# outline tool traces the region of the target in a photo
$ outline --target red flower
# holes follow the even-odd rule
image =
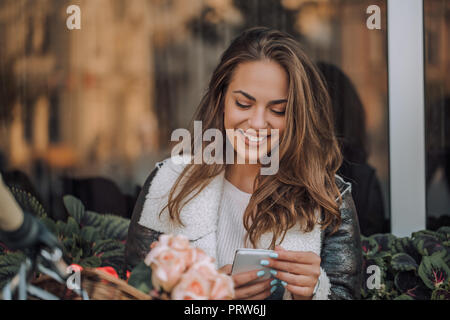
[[[108,267],[100,267],[96,268],[96,270],[100,270],[105,272],[115,277],[115,278],[119,278],[119,277],[115,269],[111,267],[107,266]]]
[[[81,272],[83,269],[83,267],[77,264],[72,264],[68,267],[71,267],[72,271],[77,272]]]

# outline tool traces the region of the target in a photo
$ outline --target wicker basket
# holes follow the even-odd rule
[[[100,270],[86,268],[81,271],[81,286],[87,293],[90,300],[152,300],[151,296],[150,296],[127,284],[124,280],[118,279],[107,273]],[[33,281],[33,285],[45,290],[61,299],[68,300],[81,300],[82,298],[74,292],[68,289],[65,284],[58,283],[58,282],[48,276],[42,276]]]

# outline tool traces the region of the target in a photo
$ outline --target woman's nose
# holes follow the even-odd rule
[[[250,116],[248,120],[249,126],[254,129],[262,129],[267,128],[267,124],[266,117],[265,108],[254,108],[254,109]]]

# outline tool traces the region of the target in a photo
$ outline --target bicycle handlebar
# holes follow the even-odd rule
[[[31,266],[26,263],[21,266],[21,271],[4,289],[4,293],[8,293],[4,298],[0,293],[0,298],[8,299],[12,298],[14,292],[19,288],[19,299],[25,299],[27,289],[42,297],[50,297],[53,296],[40,289],[28,284],[29,277],[36,269],[50,276],[58,281],[63,282],[68,278],[67,265],[63,259],[62,254],[62,247],[57,238],[46,228],[42,222],[27,212],[23,212],[11,193],[4,184],[0,173],[0,241],[4,243],[9,249],[15,250],[20,249],[24,250],[31,259]],[[89,298],[84,290],[78,290],[80,295],[85,299]]]

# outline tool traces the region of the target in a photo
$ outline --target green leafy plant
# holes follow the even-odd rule
[[[128,280],[128,284],[147,294],[149,294],[154,288],[151,280],[152,278],[152,269],[143,262],[138,263],[135,267],[131,272],[130,276]]]
[[[12,278],[18,273],[21,264],[25,259],[25,255],[21,252],[9,252],[3,251],[3,253],[0,253],[0,289]]]
[[[124,262],[124,256],[125,244],[130,220],[110,214],[101,214],[86,210],[81,201],[69,194],[63,198],[64,204],[69,216],[66,222],[52,220],[46,213],[42,205],[30,194],[16,188],[11,188],[11,191],[22,208],[39,218],[42,223],[54,234],[58,237],[62,245],[64,261],[69,264],[77,264],[83,267],[113,267],[122,279],[127,277]],[[21,252],[13,252],[0,243],[0,288],[18,272],[21,262],[25,260],[25,255]]]
[[[410,300],[415,299],[450,300],[450,227],[441,227],[437,232],[426,230],[412,233],[411,237],[398,238],[390,234],[379,234],[368,237],[362,237],[363,267],[364,281],[361,289],[362,299]],[[63,246],[64,259],[69,264],[78,264],[84,267],[113,267],[122,279],[126,279],[126,268],[124,264],[124,249],[130,220],[110,214],[101,214],[86,210],[81,201],[70,195],[63,197],[64,204],[69,214],[67,221],[55,221],[48,217],[42,204],[31,194],[12,186],[11,191],[22,208],[40,219],[52,233],[58,237]],[[13,252],[0,243],[0,289],[18,272],[21,263],[26,259],[23,252]],[[128,282],[142,291],[147,293],[152,290],[151,277],[151,269],[142,262],[132,272]],[[366,273],[367,268],[372,265],[379,267],[380,273],[380,288],[368,289],[367,280],[371,275]]]
[[[411,237],[398,238],[390,234],[378,234],[368,237],[362,237],[364,283],[361,290],[362,299],[373,299],[404,300],[416,299],[425,300],[450,299],[450,270],[449,266],[450,254],[450,227],[441,227],[437,232],[426,230],[412,233]],[[367,283],[373,275],[366,273],[367,268],[372,265],[378,266],[380,273],[380,286],[376,288],[369,287]]]
[[[86,210],[81,201],[72,196],[68,195],[63,198],[64,204],[69,214],[69,218],[65,223],[61,221],[55,222],[47,217],[43,217],[43,223],[58,236],[63,246],[63,253],[66,260],[84,267],[91,267],[110,266],[114,268],[118,274],[123,274],[124,262],[124,251],[128,228],[130,221],[121,217],[108,214],[100,214]]]

